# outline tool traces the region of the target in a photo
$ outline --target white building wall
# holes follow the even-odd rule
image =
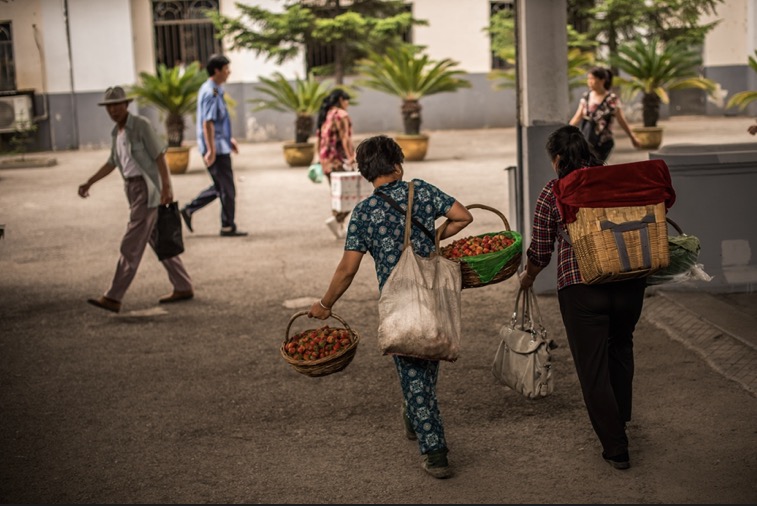
[[[71,92],[70,77],[71,70],[64,18],[64,0],[41,0],[40,18],[43,29],[43,50],[46,70],[47,92],[52,93],[67,93]]]
[[[140,72],[155,73],[155,65],[154,32],[152,12],[152,4],[151,0],[131,0],[131,16],[133,32],[132,35],[135,71],[137,76]]]
[[[720,20],[713,30],[706,37],[703,54],[703,62],[705,66],[744,65],[747,61],[748,55],[751,55],[755,47],[754,35],[755,15],[754,0],[729,0],[717,6],[717,14],[704,17],[700,20],[704,23]],[[751,30],[751,41],[748,37]]]
[[[429,26],[417,26],[413,28],[413,43],[426,47],[427,54],[434,60],[449,58],[460,63],[459,68],[469,73],[483,73],[491,70],[491,58],[489,36],[483,31],[489,25],[490,9],[490,0],[412,0],[413,14],[416,18],[428,21]]]
[[[74,86],[76,92],[100,92],[113,85],[130,85],[136,81],[130,0],[68,0],[70,32],[74,73]]]
[[[0,12],[0,19],[11,20],[12,28],[13,46],[16,64],[16,85],[18,89],[34,89],[38,91],[42,89],[41,54],[35,41],[35,25],[39,43],[42,50],[42,20],[40,14],[39,0],[26,0],[22,2],[15,2],[3,3]]]

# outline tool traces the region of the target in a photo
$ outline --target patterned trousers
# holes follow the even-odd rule
[[[431,451],[446,449],[446,443],[443,425],[437,401],[436,386],[439,369],[439,361],[433,361],[395,355],[393,357],[398,373],[403,396],[403,401],[406,405],[407,415],[416,433],[421,454],[426,454]]]

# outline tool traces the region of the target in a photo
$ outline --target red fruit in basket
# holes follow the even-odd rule
[[[350,340],[346,338],[344,338],[340,340],[339,344],[343,347],[348,347],[350,344]]]

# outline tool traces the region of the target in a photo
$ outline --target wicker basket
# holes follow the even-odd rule
[[[511,238],[515,239],[515,243],[509,247],[519,249],[499,270],[492,279],[486,282],[482,281],[478,273],[464,260],[458,260],[461,266],[462,278],[462,289],[486,286],[501,282],[509,278],[516,273],[521,263],[522,251],[522,239],[519,233],[511,230],[508,222],[505,216],[501,212],[494,208],[481,204],[472,204],[465,207],[468,209],[483,209],[491,212],[497,215],[503,222],[505,229],[504,231],[495,232],[479,235],[478,238],[487,235],[503,234]],[[478,261],[496,263],[498,255],[502,253],[501,251],[477,256]],[[448,223],[447,221],[439,228],[439,236],[445,230]]]
[[[288,323],[284,340],[280,347],[280,353],[286,362],[290,364],[296,371],[305,375],[313,377],[319,377],[335,373],[340,371],[347,367],[354,357],[357,349],[360,338],[359,333],[351,328],[342,318],[332,312],[330,316],[339,321],[352,336],[350,345],[337,354],[315,360],[303,361],[305,360],[295,360],[286,353],[285,347],[290,340],[290,330],[293,323],[297,318],[308,314],[308,311],[302,311],[293,315]]]
[[[579,208],[576,221],[567,225],[583,282],[587,284],[594,284],[643,277],[667,266],[669,262],[668,242],[665,203],[660,203],[655,205],[603,208]]]

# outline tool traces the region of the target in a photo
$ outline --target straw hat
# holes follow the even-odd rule
[[[110,87],[105,91],[104,100],[97,104],[101,106],[105,105],[121,103],[125,102],[128,103],[134,99],[126,96],[126,94],[123,88],[119,86]]]

